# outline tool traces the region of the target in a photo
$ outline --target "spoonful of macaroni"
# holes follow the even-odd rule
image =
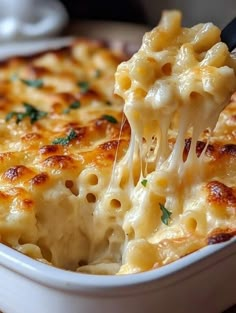
[[[220,29],[210,23],[197,25],[191,28],[181,28],[181,12],[173,11],[166,11],[163,15],[159,25],[150,32],[145,35],[140,50],[128,61],[121,64],[118,68],[116,75],[116,93],[125,100],[124,112],[131,126],[132,132],[132,139],[137,147],[141,158],[147,164],[154,163],[156,170],[163,166],[170,169],[179,168],[182,173],[183,164],[182,157],[186,135],[191,130],[192,143],[188,158],[184,163],[199,161],[195,152],[197,140],[202,132],[207,129],[213,130],[220,113],[228,102],[235,88],[235,74],[233,68],[233,60],[230,56],[227,45],[220,41]],[[174,149],[170,151],[168,143],[168,131],[178,114],[178,134]]]
[[[179,222],[186,214],[185,201],[187,196],[192,194],[195,186],[204,181],[205,173],[204,169],[206,164],[205,153],[210,135],[215,126],[221,112],[229,101],[236,87],[235,71],[236,64],[229,51],[227,45],[220,40],[221,34],[220,29],[211,23],[199,24],[190,28],[182,28],[181,23],[181,13],[177,11],[165,11],[158,26],[144,36],[142,44],[138,52],[132,56],[130,60],[119,65],[116,74],[115,92],[125,100],[124,111],[131,127],[131,142],[123,163],[117,165],[115,176],[120,177],[124,176],[125,164],[129,164],[129,177],[127,181],[127,189],[131,190],[132,208],[125,216],[123,227],[126,233],[135,239],[128,243],[121,272],[130,271],[126,266],[130,265],[134,259],[138,262],[134,255],[134,246],[155,244],[165,238],[176,236],[181,237],[185,236],[183,228]],[[200,155],[196,153],[197,147],[197,142],[204,133],[208,139]],[[156,213],[150,207],[156,207],[158,202],[162,213],[162,224],[155,224]],[[184,157],[186,139],[190,139],[190,146],[187,156]],[[198,219],[195,211],[195,217],[185,222],[189,225]],[[157,255],[157,248],[153,247],[153,254]],[[144,243],[140,238],[150,238]],[[164,224],[169,225],[171,221],[171,225],[167,230]]]

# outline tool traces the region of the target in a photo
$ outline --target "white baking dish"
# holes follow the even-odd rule
[[[5,313],[108,313],[142,313],[146,312],[151,313],[188,313],[218,313],[236,303],[236,291],[235,287],[236,275],[236,237],[227,242],[206,247],[171,264],[158,269],[138,274],[119,276],[100,276],[69,272],[38,262],[10,248],[0,244],[0,309]]]

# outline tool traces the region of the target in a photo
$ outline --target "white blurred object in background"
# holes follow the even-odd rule
[[[63,5],[57,0],[0,0],[0,41],[8,41],[39,38],[55,35],[65,26],[68,20],[68,15]]]
[[[236,0],[172,0],[137,0],[142,4],[145,13],[147,17],[150,24],[155,25],[158,23],[162,10],[171,9],[178,9],[182,11],[183,15],[183,24],[189,27],[199,23],[212,22],[221,28],[227,25],[236,15]]]

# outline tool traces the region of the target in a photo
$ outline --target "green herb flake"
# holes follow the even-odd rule
[[[70,143],[70,141],[77,137],[77,135],[74,129],[71,129],[68,135],[68,136],[60,138],[57,138],[51,143],[55,144],[66,145]]]
[[[105,115],[107,114],[103,115],[102,114],[102,119],[106,120],[111,123],[115,124],[118,123],[117,119],[114,117],[110,115]]]
[[[74,102],[70,104],[69,108],[72,109],[76,109],[80,108],[80,102],[78,101],[74,101]]]
[[[146,186],[148,181],[146,180],[148,179],[143,179],[141,182],[141,183],[145,188]]]
[[[90,87],[88,82],[84,81],[81,81],[76,84],[80,87],[80,89],[81,93],[85,93],[89,90],[89,86]]]
[[[44,84],[43,85],[43,80],[41,79],[29,80],[25,79],[21,79],[21,83],[22,82],[26,85],[30,87],[37,88],[42,88]]]
[[[94,75],[95,78],[100,78],[102,73],[100,69],[96,69]]]
[[[37,109],[33,106],[32,105],[27,103],[23,103],[23,104],[25,111],[23,112],[9,112],[6,116],[5,120],[8,121],[14,117],[16,117],[16,122],[17,124],[27,117],[31,118],[30,119],[31,125],[40,119],[41,119],[47,115],[47,112],[41,111]]]
[[[13,73],[10,78],[11,81],[13,82],[17,80],[18,80],[18,74],[17,73]]]
[[[69,110],[71,109],[67,108],[63,110],[62,113],[67,114],[71,111]]]
[[[5,120],[7,122],[11,120],[9,119],[11,119],[15,116],[17,116],[15,115],[19,113],[14,112],[10,112],[6,115]]]
[[[63,112],[63,113],[67,114],[72,110],[74,110],[80,108],[81,104],[79,101],[75,101],[71,103],[68,108],[64,109]]]
[[[69,134],[67,138],[68,138],[69,141],[71,141],[71,140],[76,138],[77,136],[77,134],[74,129],[71,129]]]
[[[54,140],[53,140],[52,144],[58,145],[56,144],[61,145],[66,145],[70,142],[69,141],[67,137],[63,137],[61,138],[57,138]]]
[[[163,204],[159,203],[160,209],[162,212],[162,214],[161,219],[164,224],[168,226],[169,222],[169,221],[171,218],[172,212],[168,211],[167,207],[166,209],[165,206]]]

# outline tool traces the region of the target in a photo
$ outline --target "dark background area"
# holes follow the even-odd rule
[[[150,26],[155,26],[159,21],[162,11],[166,9],[178,9],[182,11],[183,15],[183,26],[191,26],[199,23],[208,22],[212,22],[221,28],[225,27],[236,15],[236,0],[229,0],[225,1],[221,0],[60,0],[64,5],[69,13],[71,20],[96,20],[115,21],[128,22],[142,24],[146,24]]]
[[[67,9],[71,19],[101,20],[118,21],[137,23],[148,23],[147,18],[145,15],[144,10],[140,2],[136,0],[120,0],[116,1],[112,0],[86,0],[82,1],[74,0],[61,0],[61,1]]]

